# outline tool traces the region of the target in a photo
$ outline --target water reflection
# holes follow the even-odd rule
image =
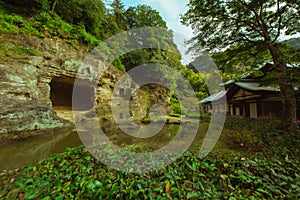
[[[73,130],[73,131],[66,132],[64,131],[58,134],[49,137],[43,138],[29,139],[25,141],[12,144],[4,145],[0,146],[0,170],[9,169],[15,169],[29,164],[36,163],[46,157],[52,154],[64,152],[66,151],[66,148],[70,148],[75,147],[82,145],[82,143],[79,137],[77,132]],[[114,126],[107,126],[103,129],[110,141],[111,141],[116,145],[120,146],[128,145],[143,144],[154,147],[154,149],[158,149],[163,146],[170,142],[178,130],[179,126],[174,124],[166,124],[160,132],[154,136],[149,138],[135,138],[126,134],[121,130]]]
[[[0,146],[0,170],[7,169],[14,169],[30,164],[35,163],[48,156],[52,154],[57,153],[63,152],[69,147],[73,147],[80,146],[82,143],[78,136],[76,131],[72,131],[68,132],[65,132],[48,137],[44,138],[31,139],[25,141],[12,144],[4,145]]]

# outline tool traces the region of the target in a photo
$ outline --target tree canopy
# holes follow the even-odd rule
[[[273,70],[277,72],[277,81],[280,87],[283,106],[283,118],[291,127],[296,117],[296,103],[290,75],[287,69],[287,61],[281,40],[281,36],[288,35],[292,36],[300,32],[300,21],[299,16],[300,8],[298,0],[215,0],[211,1],[201,0],[190,0],[188,10],[182,18],[182,23],[186,25],[190,25],[194,31],[195,35],[189,43],[193,45],[190,50],[200,54],[203,50],[207,50],[211,53],[227,50],[227,58],[223,61],[228,62],[241,55],[249,60],[249,56],[252,57],[252,62],[258,61],[254,58],[266,56],[269,57],[273,64]]]
[[[162,18],[158,12],[149,6],[143,5],[139,5],[135,7],[129,7],[125,13],[126,16],[128,21],[128,29],[144,27],[144,26],[153,27],[162,27],[167,28],[166,23]]]
[[[195,49],[199,44],[210,51],[219,51],[232,45],[251,46],[260,46],[264,47],[266,42],[277,43],[280,36],[287,35],[293,35],[300,32],[299,14],[300,10],[299,5],[297,0],[288,0],[282,1],[276,0],[268,0],[264,1],[260,0],[228,0],[230,1],[220,0],[208,1],[202,0],[190,0],[189,9],[182,18],[183,25],[191,25],[196,35],[193,39],[197,41],[197,45],[194,46]]]

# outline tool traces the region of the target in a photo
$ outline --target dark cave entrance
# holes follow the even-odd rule
[[[75,80],[75,78],[73,78],[65,76],[61,76],[59,77],[53,77],[53,78],[50,84],[50,98],[52,102],[52,104],[55,110],[72,110],[72,102],[73,88]],[[87,80],[80,79],[79,81],[77,78],[76,83],[77,81],[76,86],[77,84],[76,90],[78,90],[77,94],[81,94],[74,99],[73,106],[73,110],[87,110],[91,109],[94,105],[94,89],[91,85]]]

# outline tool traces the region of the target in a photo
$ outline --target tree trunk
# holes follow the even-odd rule
[[[277,73],[277,77],[280,90],[281,94],[282,104],[282,121],[286,128],[291,128],[296,131],[296,124],[294,123],[296,119],[296,100],[295,95],[292,84],[292,80],[291,80],[289,72],[288,72],[285,60],[280,48],[280,45],[275,45],[271,43],[268,43],[268,47],[273,59],[274,63],[274,67]]]
[[[292,85],[291,80],[289,75],[285,73],[279,72],[278,75],[278,81],[281,93],[282,103],[283,110],[282,115],[282,119],[284,123],[286,120],[286,124],[290,127],[293,126],[296,119],[296,101],[293,88],[292,89]]]
[[[57,0],[55,0],[52,6],[51,12],[54,12],[56,4],[57,4]]]

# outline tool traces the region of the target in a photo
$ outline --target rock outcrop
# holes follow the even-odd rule
[[[0,112],[0,134],[19,131],[62,127],[68,125],[68,122],[57,117],[53,109],[51,109],[50,104],[44,97],[42,92],[38,88],[39,83],[36,68],[32,66],[25,66],[21,68],[15,68],[14,66],[6,65],[0,65],[0,72],[1,76],[0,87],[1,88],[0,93],[1,97],[0,102],[1,111]]]
[[[0,49],[0,93],[1,97],[0,102],[0,138],[17,132],[65,127],[73,125],[70,122],[57,116],[55,109],[63,107],[71,110],[73,103],[73,108],[81,110],[89,110],[94,106],[100,121],[109,121],[113,120],[111,112],[111,97],[114,88],[118,80],[124,73],[112,66],[107,67],[105,61],[105,56],[98,55],[97,59],[93,60],[93,57],[88,57],[88,47],[78,44],[76,46],[68,43],[62,39],[56,38],[42,38],[0,33],[0,41],[2,45]],[[125,86],[116,92],[125,92],[132,93],[130,113],[135,121],[140,121],[147,117],[149,108],[152,103],[162,103],[166,106],[168,106],[166,99],[169,95],[164,90],[150,94],[148,89],[144,89],[136,90],[135,86]],[[83,93],[79,98],[72,102],[73,88],[75,81]],[[84,59],[86,64],[93,63],[81,69]],[[98,79],[98,72],[100,68],[101,74],[100,79]]]

